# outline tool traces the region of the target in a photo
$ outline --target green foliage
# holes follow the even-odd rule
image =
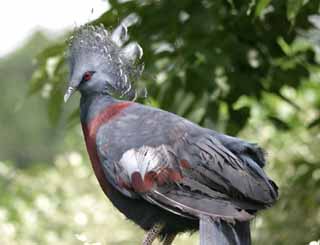
[[[259,0],[259,1],[256,6],[255,11],[255,15],[261,17],[263,12],[269,4],[272,1],[270,0]]]
[[[35,97],[35,96],[27,98],[26,94],[30,86],[28,82],[32,75],[34,69],[33,60],[34,56],[51,43],[48,39],[42,32],[36,32],[30,37],[22,47],[0,60],[0,88],[1,92],[0,103],[0,114],[1,112],[0,122],[1,126],[0,131],[0,156],[1,160],[10,160],[20,166],[27,166],[41,160],[50,162],[54,155],[58,151],[57,139],[59,128],[51,128],[46,115],[46,98],[42,96]],[[43,75],[44,71],[38,70],[33,74],[34,80],[32,85],[33,91],[42,92],[36,89],[35,81],[42,82]],[[46,145],[50,142],[50,150]]]
[[[320,224],[319,213],[320,183],[319,179],[320,163],[320,155],[318,150],[320,146],[319,127],[316,127],[311,130],[305,126],[319,116],[319,110],[316,102],[320,98],[316,95],[320,92],[319,87],[315,89],[311,81],[303,85],[298,91],[288,87],[284,88],[281,92],[294,101],[304,110],[296,111],[292,105],[270,94],[263,95],[262,103],[254,103],[252,107],[252,114],[250,122],[242,133],[243,136],[250,137],[256,136],[268,151],[268,157],[269,163],[267,171],[272,173],[280,187],[280,199],[276,206],[264,213],[253,224],[254,231],[253,233],[256,244],[308,244],[310,241],[319,239],[320,233],[318,228]],[[265,106],[275,114],[285,123],[285,127],[281,129],[273,123],[265,121]]]
[[[88,164],[84,164],[81,155],[75,152],[57,156],[53,168],[34,168],[27,171],[22,171],[13,167],[8,163],[0,162],[0,188],[5,191],[0,198],[0,230],[1,234],[0,241],[1,245],[32,245],[36,244],[57,245],[100,245],[113,244],[122,245],[139,244],[143,238],[143,232],[131,223],[112,206],[102,192]],[[197,237],[184,235],[178,238],[176,245],[188,245],[195,244]]]
[[[66,81],[67,73],[65,62],[65,57],[64,52],[67,46],[63,43],[61,44],[55,44],[44,50],[36,57],[38,68],[34,74],[31,80],[31,85],[29,91],[29,95],[42,91],[47,91],[46,96],[49,98],[48,103],[48,116],[50,121],[53,125],[57,125],[57,124],[62,112],[63,95],[64,89],[64,84],[60,81]]]

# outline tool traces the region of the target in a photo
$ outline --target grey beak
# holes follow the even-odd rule
[[[64,95],[64,102],[66,103],[74,92],[75,92],[75,88],[70,86],[69,86],[65,94]]]

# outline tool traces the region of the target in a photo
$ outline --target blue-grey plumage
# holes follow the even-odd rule
[[[139,76],[141,69],[137,68],[135,60],[141,58],[142,50],[138,44],[132,43],[122,47],[128,40],[126,27],[122,24],[111,34],[102,27],[85,26],[78,31],[71,43],[70,54],[71,79],[66,95],[66,100],[77,88],[81,94],[81,121],[89,154],[99,182],[106,194],[118,209],[144,229],[152,229],[153,239],[155,230],[165,239],[179,232],[198,229],[200,219],[200,236],[201,245],[213,244],[214,234],[221,232],[220,242],[224,244],[250,244],[249,221],[255,216],[256,212],[271,206],[278,198],[277,187],[266,175],[262,168],[265,164],[263,151],[256,145],[199,126],[172,113],[136,103],[118,100],[112,97],[113,93],[121,94],[133,91],[131,82]],[[151,238],[145,240],[147,245],[153,243]]]
[[[111,94],[118,93],[124,95],[134,96],[132,89],[132,81],[137,79],[141,74],[144,66],[135,62],[142,57],[143,53],[142,49],[138,44],[134,42],[122,47],[127,38],[127,34],[125,26],[121,25],[114,32],[110,33],[102,26],[97,26],[87,25],[76,30],[70,41],[69,61],[70,67],[70,73],[69,88],[65,96],[65,101],[67,101],[71,94],[77,89],[83,94],[99,93],[100,94]],[[90,80],[90,83],[85,83],[83,75],[87,72],[94,73],[94,79]]]

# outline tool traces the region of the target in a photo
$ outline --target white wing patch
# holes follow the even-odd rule
[[[163,151],[165,151],[164,147],[162,146],[155,148],[147,146],[144,146],[138,149],[131,149],[125,152],[119,162],[120,166],[125,169],[126,169],[129,176],[133,174],[135,172],[139,172],[143,177],[147,172],[151,171],[155,171],[156,172],[167,165],[166,163],[170,159],[164,159],[162,156],[159,148],[163,148]]]
[[[180,171],[175,169],[174,168],[175,159],[173,155],[169,150],[169,146],[163,145],[157,147],[143,146],[137,149],[131,149],[125,152],[122,156],[120,160],[117,165],[118,169],[118,173],[121,180],[127,186],[131,187],[137,191],[142,192],[149,190],[156,184],[164,184],[168,182],[173,182],[178,181],[181,177]]]

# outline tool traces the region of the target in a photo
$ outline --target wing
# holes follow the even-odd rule
[[[170,131],[160,128],[158,122],[147,126],[151,133],[137,131],[137,127],[133,127],[136,131],[127,134],[133,137],[137,134],[146,136],[146,138],[138,140],[140,143],[129,144],[130,138],[121,136],[118,140],[122,140],[122,144],[134,145],[134,147],[127,147],[119,149],[116,157],[110,157],[102,144],[98,145],[100,157],[103,161],[104,169],[109,182],[125,195],[134,198],[143,198],[148,201],[172,212],[189,217],[199,217],[203,215],[222,218],[228,220],[238,220],[242,221],[251,219],[255,211],[265,208],[274,203],[277,198],[277,192],[274,184],[269,180],[260,166],[256,161],[254,154],[249,154],[245,147],[233,146],[228,148],[228,144],[232,145],[232,139],[224,140],[222,136],[218,136],[212,132],[185,121],[180,121]],[[162,136],[162,141],[154,142],[153,137],[157,133]],[[107,138],[117,140],[115,135],[109,134]],[[117,125],[125,125],[124,120]],[[241,141],[233,141],[238,145]],[[116,147],[111,152],[117,152]],[[135,121],[129,120],[132,125]],[[173,115],[167,114],[167,118]]]

